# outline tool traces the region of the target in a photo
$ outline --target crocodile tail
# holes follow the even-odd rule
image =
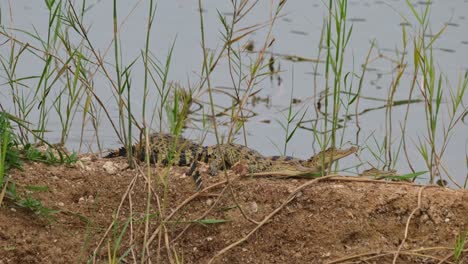
[[[203,183],[201,175],[198,169],[197,168],[197,164],[198,160],[200,157],[200,152],[193,160],[189,170],[187,174],[192,177],[196,186],[197,191],[200,191],[203,187]]]
[[[200,172],[197,170],[193,173],[192,177],[195,183],[197,191],[199,191],[203,189],[203,183]]]
[[[126,148],[124,147],[123,147],[119,148],[119,149],[115,151],[111,151],[110,153],[103,157],[106,158],[112,158],[117,157],[126,156],[127,152]]]

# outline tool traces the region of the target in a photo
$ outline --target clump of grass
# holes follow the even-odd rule
[[[0,190],[2,190],[6,175],[8,170],[13,167],[20,168],[21,163],[18,150],[15,148],[16,144],[15,138],[9,121],[4,113],[0,111]],[[0,203],[1,205],[1,198]]]
[[[77,160],[77,155],[75,151],[70,155],[64,153],[58,148],[53,148],[49,147],[43,152],[39,150],[32,145],[28,143],[24,148],[24,157],[28,160],[32,161],[45,163],[50,165],[55,164],[65,164],[69,165],[75,163]],[[58,154],[54,154],[54,152],[57,153]]]
[[[465,248],[466,240],[468,237],[468,231],[465,231],[463,232],[457,236],[455,243],[453,255],[453,257],[455,261],[455,263],[460,263],[460,258],[462,255]]]
[[[16,184],[14,183],[10,183],[7,189],[6,193],[6,197],[13,201],[16,206],[29,210],[40,216],[50,220],[54,219],[53,218],[53,214],[60,212],[49,208],[43,205],[41,200],[37,199],[33,197],[28,193],[25,198],[19,195],[17,191]],[[37,187],[29,186],[29,191],[36,189],[40,191],[44,189],[44,187]]]
[[[190,107],[192,104],[192,91],[186,91],[182,88],[177,85],[174,91],[174,96],[172,105],[166,104],[166,114],[169,125],[169,129],[171,134],[178,136],[182,134],[183,129],[185,128],[189,113]]]
[[[416,146],[424,160],[428,169],[430,176],[430,183],[434,183],[438,176],[442,182],[444,174],[453,184],[461,187],[450,175],[441,162],[454,129],[460,122],[467,111],[462,104],[463,99],[468,86],[468,73],[459,79],[457,87],[454,91],[445,87],[449,85],[443,72],[438,72],[437,63],[433,54],[433,48],[434,44],[445,31],[447,25],[442,26],[432,37],[427,38],[427,30],[430,28],[429,23],[430,5],[427,5],[419,14],[415,9],[413,5],[407,0],[406,2],[413,15],[417,21],[419,30],[414,38],[414,62],[413,85],[411,92],[417,84],[424,100],[424,105],[426,125],[426,134],[423,140],[419,139],[419,144]],[[447,97],[446,93],[449,93],[447,112],[449,119],[442,122],[441,107],[444,101]]]
[[[44,154],[29,144],[21,151],[18,150],[16,139],[9,121],[4,113],[0,111],[0,195],[0,204],[1,206],[4,196],[11,200],[16,206],[30,210],[39,215],[48,218],[57,211],[44,207],[41,201],[28,194],[25,198],[20,196],[17,192],[16,185],[13,181],[8,183],[5,179],[7,171],[11,168],[16,168],[21,169],[22,162],[21,157],[29,160],[42,162],[50,164],[64,163],[69,164],[75,162],[77,159],[75,153],[65,157],[61,153],[60,158],[56,157],[49,148]],[[29,191],[43,190],[43,187],[27,186]]]
[[[131,247],[129,248],[119,256],[119,250],[121,246],[123,239],[125,233],[126,233],[130,223],[132,219],[130,218],[126,221],[123,227],[119,227],[119,223],[116,217],[115,216],[113,223],[113,243],[109,240],[107,245],[108,255],[108,263],[111,264],[115,264],[122,263],[122,262],[127,256],[130,252],[132,248]]]

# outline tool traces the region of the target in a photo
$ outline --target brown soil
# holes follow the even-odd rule
[[[451,255],[457,235],[468,229],[468,191],[457,191],[439,187],[405,184],[331,179],[316,181],[302,179],[240,178],[233,176],[229,185],[223,183],[225,176],[211,177],[203,175],[205,186],[220,183],[206,192],[196,194],[192,180],[183,174],[184,168],[173,168],[169,173],[166,200],[159,199],[165,194],[158,179],[165,173],[163,168],[152,168],[151,184],[155,188],[152,196],[148,238],[152,241],[146,249],[149,254],[146,262],[159,263],[181,262],[186,263],[206,263],[215,256],[213,263],[336,263],[391,263],[396,255],[398,263],[437,263],[447,256],[447,263],[455,261]],[[118,255],[130,250],[122,263],[133,263],[135,257],[140,263],[145,230],[145,211],[147,204],[147,181],[134,170],[120,169],[114,173],[104,170],[104,164],[110,160],[92,159],[88,156],[75,166],[51,166],[35,163],[26,163],[23,170],[11,171],[11,181],[16,183],[17,192],[23,197],[30,196],[41,200],[44,206],[60,211],[49,217],[40,216],[5,199],[0,209],[0,263],[85,263],[94,259],[97,263],[108,263],[108,246],[112,247],[132,215],[132,221],[126,230],[119,248]],[[192,221],[199,219],[227,220],[221,223],[201,224]],[[113,159],[110,167],[124,168],[124,159]],[[106,234],[118,210],[118,226]],[[166,220],[164,227],[155,233],[162,215]],[[29,186],[48,186],[47,190],[31,190]],[[468,255],[465,251],[460,263],[468,262]],[[177,208],[192,195],[188,202]],[[404,232],[408,223],[407,238]],[[221,251],[231,245],[228,250]]]

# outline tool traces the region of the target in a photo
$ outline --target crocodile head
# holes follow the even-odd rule
[[[325,169],[333,162],[350,155],[356,152],[357,151],[357,147],[353,146],[353,147],[346,149],[339,149],[332,147],[329,148],[315,155],[305,162],[304,166],[311,168],[314,168],[318,170]]]

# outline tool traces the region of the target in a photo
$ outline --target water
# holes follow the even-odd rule
[[[293,112],[307,110],[303,120],[315,119],[316,115],[313,105],[320,100],[314,97],[314,88],[319,93],[325,85],[324,64],[318,64],[318,75],[314,81],[314,62],[292,62],[279,55],[293,55],[317,60],[320,35],[327,12],[322,1],[297,0],[288,1],[272,31],[275,42],[267,51],[275,54],[275,68],[282,70],[272,81],[268,76],[255,85],[255,90],[261,90],[257,95],[262,98],[269,98],[268,103],[249,104],[247,108],[257,114],[245,124],[248,144],[266,155],[276,155],[284,149],[285,133],[277,119],[284,123],[291,94],[302,102],[294,105]],[[348,7],[348,26],[353,26],[353,32],[346,53],[344,71],[360,74],[372,41],[376,44],[363,84],[362,96],[372,98],[386,99],[392,82],[395,78],[397,64],[390,59],[397,59],[396,50],[402,51],[402,27],[406,28],[409,43],[417,30],[416,21],[404,0],[387,1],[350,1]],[[194,87],[200,79],[202,60],[201,38],[197,1],[166,1],[158,1],[151,41],[151,51],[160,61],[164,61],[173,43],[174,50],[168,79],[185,87]],[[446,30],[434,45],[434,57],[439,71],[443,73],[450,83],[444,83],[445,96],[457,86],[459,78],[468,70],[468,25],[467,20],[468,2],[464,0],[432,1],[429,32],[435,34],[447,23]],[[141,54],[145,39],[148,10],[148,1],[118,1],[123,65],[128,65]],[[342,168],[351,167],[362,162],[361,170],[374,166],[381,166],[382,162],[372,154],[383,146],[385,131],[385,108],[360,115],[358,142],[361,147],[360,159],[349,158],[340,164]],[[2,11],[2,24],[46,36],[48,14],[43,1],[11,0],[0,0],[0,7]],[[112,37],[112,4],[108,1],[96,1],[84,19],[93,46],[109,62],[113,63]],[[445,169],[461,183],[466,176],[467,124],[459,123],[450,138],[450,142],[442,160]],[[416,147],[419,141],[424,141],[427,137],[423,103],[411,104],[405,137],[408,147],[408,157],[412,166],[418,171],[425,170],[424,162]],[[232,12],[230,1],[210,0],[203,3],[207,47],[218,52],[223,45],[221,33],[223,29],[218,17],[217,10],[229,19]],[[319,148],[311,132],[305,129],[299,129],[288,145],[286,154],[306,158]],[[143,77],[141,58],[132,69],[132,105],[136,118],[141,116]],[[99,72],[94,83],[96,92],[111,112],[111,116],[117,121],[117,111],[108,81]],[[257,5],[236,29],[268,21],[272,7],[270,1],[259,1]],[[400,127],[403,123],[407,105],[393,107],[393,118],[392,147],[396,151],[402,139]],[[212,86],[219,89],[233,86],[229,74],[227,60],[223,59],[211,77]],[[24,56],[18,65],[18,77],[39,74],[43,64],[32,56]],[[121,145],[102,114],[102,124],[99,131],[103,146],[111,148]],[[240,47],[250,41],[254,42],[254,52],[259,50],[263,44],[268,28],[263,28],[235,44]],[[395,101],[407,99],[412,76],[405,73],[395,97]],[[74,150],[79,146],[81,119],[76,119],[67,144]],[[348,120],[343,142],[356,143],[357,124],[355,119]],[[9,87],[2,81],[0,93],[2,107],[11,110],[11,99]],[[52,142],[59,139],[60,122],[51,116],[48,129],[56,128],[47,135]],[[358,112],[371,108],[385,106],[383,101],[361,99]],[[87,125],[85,132],[85,146],[81,150],[96,149],[92,142],[94,133],[91,125]],[[201,138],[200,123],[193,123],[185,133],[186,137],[196,139]],[[396,167],[402,174],[410,171],[405,155],[401,151]],[[216,104],[229,106],[232,99],[220,93],[215,93]],[[15,32],[16,38],[40,47],[39,43],[23,33]],[[154,102],[147,110],[157,103],[157,93],[153,86],[150,93],[148,102]],[[255,52],[241,56],[246,65],[258,56]],[[10,44],[3,44],[0,48],[0,55],[7,56]],[[449,104],[444,104],[441,111],[444,120],[448,120],[447,111]],[[428,2],[420,1],[415,4],[416,10],[421,11]],[[214,136],[210,133],[204,143],[211,144],[215,142]],[[206,92],[198,97],[203,103],[208,101]],[[413,54],[411,49],[407,55],[407,62],[412,63]],[[422,99],[421,93],[416,90],[412,99]],[[358,78],[353,79],[353,90],[357,90]],[[35,88],[37,80],[24,81]],[[407,64],[409,74],[413,68],[413,64]],[[0,36],[0,44],[6,41],[5,36]],[[237,142],[243,142],[243,137],[239,134]],[[209,107],[205,104],[204,112],[209,113]],[[78,40],[78,36],[71,34],[72,40]],[[156,128],[160,125],[155,122],[151,127]],[[229,118],[218,118],[222,122]],[[311,127],[310,122],[302,125]],[[223,134],[228,130],[221,127]],[[3,72],[0,77],[5,81]]]

